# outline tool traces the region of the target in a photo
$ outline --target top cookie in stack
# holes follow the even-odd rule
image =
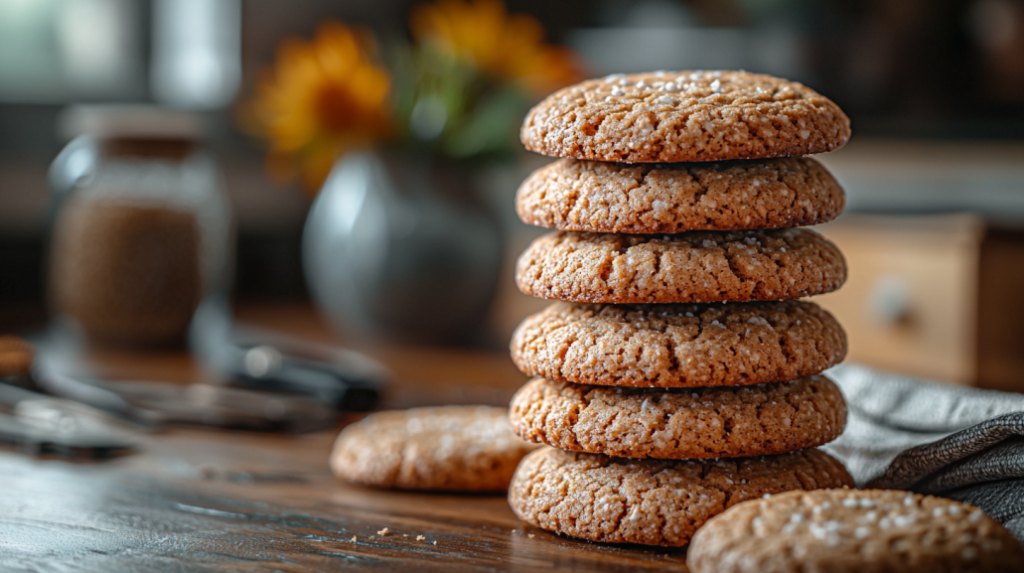
[[[542,449],[523,460],[510,488],[510,503],[520,517],[543,528],[598,541],[683,546],[706,519],[743,500],[788,490],[853,485],[842,465],[814,448],[836,438],[845,426],[846,406],[834,383],[817,374],[844,359],[846,334],[830,314],[810,302],[790,300],[834,291],[846,280],[846,263],[836,247],[814,231],[798,227],[834,220],[844,208],[844,191],[821,163],[803,155],[837,150],[850,138],[849,120],[834,103],[802,85],[764,75],[714,71],[614,75],[559,90],[530,111],[521,133],[527,149],[563,158],[533,173],[519,189],[516,206],[523,222],[558,230],[536,240],[518,260],[516,280],[523,293],[562,301],[523,322],[512,338],[512,358],[521,370],[536,377],[513,397],[510,413],[511,426],[522,438],[564,450]],[[725,465],[713,458],[738,458]]]
[[[606,162],[645,163],[697,162],[798,156],[832,151],[845,145],[850,135],[850,120],[833,102],[800,84],[766,75],[727,71],[661,72],[628,75],[614,74],[601,79],[589,80],[555,92],[529,112],[520,135],[526,148],[545,155]]]

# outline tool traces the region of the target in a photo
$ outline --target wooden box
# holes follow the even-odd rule
[[[850,267],[848,283],[838,292],[812,299],[834,313],[848,333],[850,345],[849,360],[907,374],[992,389],[1024,392],[1024,231],[995,227],[980,217],[969,215],[895,216],[852,215],[816,228],[841,248]]]

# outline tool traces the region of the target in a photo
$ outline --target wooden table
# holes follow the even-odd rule
[[[683,552],[594,544],[556,536],[517,521],[503,496],[447,495],[374,490],[340,483],[328,470],[327,457],[337,430],[295,436],[196,429],[176,429],[142,437],[142,452],[110,461],[83,463],[32,457],[0,449],[0,571],[249,571],[418,570],[423,571],[536,570],[637,571],[672,568],[685,571]],[[504,403],[525,380],[503,353],[352,344],[382,360],[399,378],[386,397],[389,404],[403,406],[454,401]],[[204,377],[202,369],[182,353],[127,356],[95,352],[92,359],[110,376],[189,382]],[[307,307],[262,307],[241,310],[240,317],[249,322],[322,341],[338,340]]]

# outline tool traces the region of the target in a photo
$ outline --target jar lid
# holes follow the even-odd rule
[[[171,109],[153,105],[131,104],[108,104],[104,105],[73,105],[66,108],[59,115],[57,121],[58,135],[68,140],[81,135],[90,135],[101,138],[178,139],[196,140],[201,138],[203,131],[203,124],[201,116],[193,112]]]

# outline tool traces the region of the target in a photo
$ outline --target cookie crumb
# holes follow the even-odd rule
[[[386,536],[390,533],[389,528],[385,527],[377,532],[378,535],[383,536],[381,537]]]
[[[357,541],[357,537],[355,536],[354,535],[351,539],[352,542],[356,542]]]
[[[529,534],[528,533],[528,537],[532,539],[535,538],[535,534],[531,534],[533,533]]]
[[[437,540],[433,541],[433,545],[435,546],[437,545],[437,541],[435,541]]]
[[[424,536],[420,535],[419,534],[416,538],[416,541],[421,542],[425,541],[426,539]]]

